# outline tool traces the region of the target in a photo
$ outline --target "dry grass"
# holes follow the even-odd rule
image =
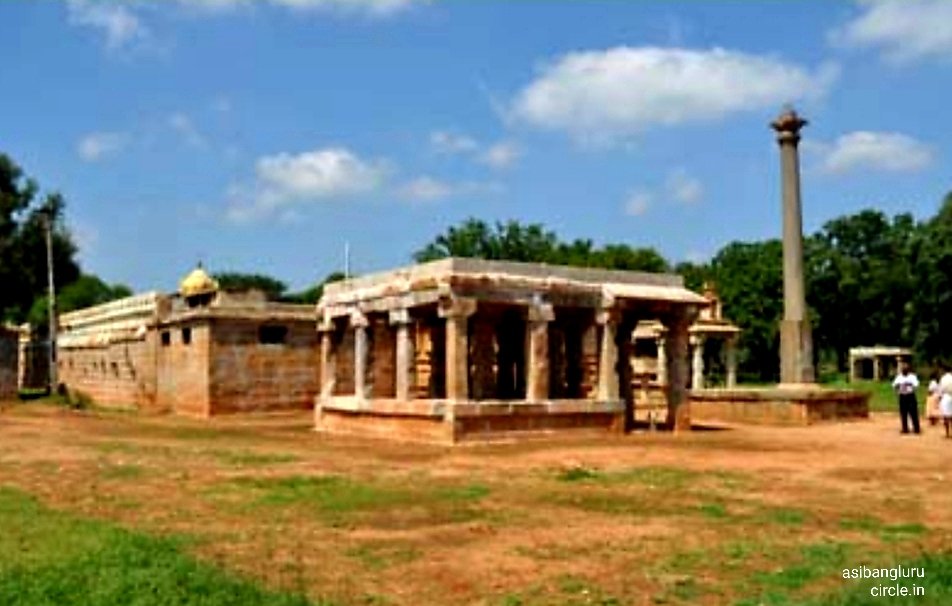
[[[33,404],[7,408],[0,416],[0,483],[33,494],[49,507],[156,535],[188,535],[190,554],[278,589],[304,590],[313,598],[341,604],[790,604],[846,587],[839,573],[846,566],[889,564],[948,547],[952,538],[951,444],[933,431],[919,438],[900,437],[891,416],[851,425],[780,429],[754,428],[686,435],[642,434],[604,439],[457,448],[424,447],[321,436],[309,431],[309,415],[201,421],[61,410]]]

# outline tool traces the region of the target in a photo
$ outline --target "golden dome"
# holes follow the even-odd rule
[[[200,264],[180,282],[179,293],[186,298],[215,293],[219,288],[218,282],[208,275]]]

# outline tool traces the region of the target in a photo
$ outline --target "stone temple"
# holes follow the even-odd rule
[[[146,293],[61,315],[59,336],[57,340],[59,380],[71,390],[88,394],[97,404],[203,417],[230,412],[268,411],[311,408],[319,386],[316,331],[313,306],[268,302],[261,292],[231,293],[222,290],[200,267],[184,278],[177,294]]]
[[[663,326],[666,361],[668,421],[676,430],[691,428],[687,397],[689,328],[707,299],[684,288],[681,276],[469,259],[451,258],[327,285],[318,307],[322,387],[315,405],[316,428],[322,431],[385,436],[399,439],[451,443],[572,430],[624,430],[633,424],[631,345],[634,329],[640,320],[658,320]]]

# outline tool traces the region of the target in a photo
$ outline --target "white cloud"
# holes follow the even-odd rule
[[[886,59],[895,62],[905,62],[930,57],[952,59],[952,3],[947,0],[865,0],[859,3],[862,8],[859,15],[842,27],[831,32],[829,37],[833,44],[867,48],[875,48],[881,51]]]
[[[624,211],[627,216],[637,217],[643,215],[647,212],[652,202],[653,198],[652,193],[642,190],[635,190],[630,192],[624,206]]]
[[[67,0],[67,8],[70,23],[100,30],[105,37],[107,49],[117,50],[142,41],[148,37],[148,30],[137,15],[131,11],[128,6],[115,2],[98,2],[91,0]]]
[[[786,102],[823,95],[836,78],[837,70],[832,64],[813,71],[772,57],[755,55],[715,48],[710,50],[624,46],[598,51],[571,52],[558,58],[548,66],[514,98],[510,111],[510,117],[543,128],[566,131],[582,140],[605,141],[632,136],[653,127],[714,120],[736,112],[772,107]]]
[[[502,141],[491,146],[482,153],[479,158],[480,162],[494,169],[504,169],[512,167],[519,159],[522,155],[522,149],[515,143],[511,141]]]
[[[412,180],[404,184],[398,188],[398,195],[402,198],[407,200],[428,202],[440,200],[452,196],[455,192],[453,186],[447,183],[428,176],[423,176]]]
[[[342,13],[356,13],[379,17],[388,16],[408,8],[418,0],[269,0],[273,4],[297,10],[317,10],[334,11]]]
[[[434,151],[445,154],[456,154],[472,152],[478,149],[479,145],[474,139],[468,136],[447,131],[435,131],[430,134],[430,144]]]
[[[925,168],[932,163],[934,155],[933,149],[924,143],[904,134],[888,132],[857,131],[840,136],[832,143],[815,142],[804,150],[818,154],[821,159],[821,167],[824,172],[832,174],[840,174],[856,170],[869,170],[895,172],[914,172]]]
[[[234,186],[229,192],[230,206],[227,214],[230,219],[240,221],[266,217],[287,215],[290,207],[322,200],[340,199],[369,193],[379,189],[386,180],[389,170],[384,161],[365,161],[347,149],[338,146],[310,151],[295,155],[284,153],[258,158],[255,167],[255,181],[251,187]]]
[[[205,147],[207,143],[206,139],[198,130],[191,119],[185,113],[177,112],[170,115],[167,120],[168,126],[179,135],[188,145],[199,148]]]
[[[696,204],[703,198],[704,190],[700,181],[695,178],[690,176],[682,167],[669,173],[665,184],[667,193],[674,201],[684,204]]]
[[[492,195],[500,193],[504,188],[498,182],[465,181],[460,183],[452,183],[433,178],[425,175],[411,180],[398,187],[396,191],[398,197],[404,200],[412,202],[433,202],[453,197],[468,195]]]
[[[81,138],[77,145],[77,153],[81,159],[87,162],[95,162],[117,153],[123,149],[129,142],[129,138],[127,134],[119,132],[94,132],[86,135]]]

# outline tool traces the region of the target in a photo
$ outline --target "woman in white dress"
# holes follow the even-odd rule
[[[952,438],[952,373],[947,366],[944,373],[939,382],[942,394],[939,405],[941,417],[942,415],[945,430],[946,438]]]

